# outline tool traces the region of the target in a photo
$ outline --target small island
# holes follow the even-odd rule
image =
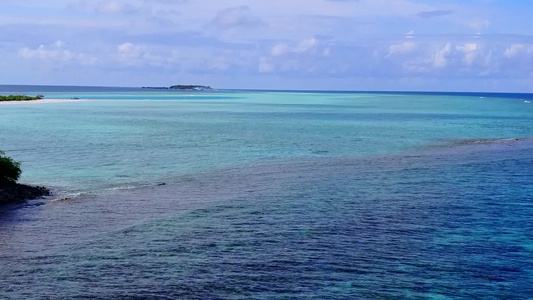
[[[23,203],[27,200],[31,200],[45,196],[50,195],[50,190],[44,187],[21,184],[17,183],[17,181],[21,174],[20,163],[9,157],[5,156],[4,152],[0,151],[0,206],[11,204],[19,204]]]
[[[0,95],[0,101],[25,101],[40,100],[44,98],[44,96],[42,95],[33,96],[21,95],[8,95],[6,96]]]
[[[170,87],[170,89],[185,90],[211,90],[213,89],[209,86],[193,85],[174,85]]]
[[[141,87],[144,89],[162,89],[185,90],[194,90],[199,91],[208,90],[212,90],[214,89],[209,86],[197,85],[173,85],[169,87]]]

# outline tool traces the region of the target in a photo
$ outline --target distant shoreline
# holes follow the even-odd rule
[[[146,89],[165,90],[177,90],[196,91],[212,90],[214,89],[209,86],[197,85],[172,85],[174,86],[167,87],[147,86],[143,86],[142,89]]]
[[[6,205],[19,204],[23,204],[28,200],[32,200],[46,196],[49,196],[51,193],[49,189],[45,187],[41,186],[35,186],[23,184],[15,183],[9,184],[0,184],[0,207]]]
[[[214,88],[209,91],[228,92],[252,92],[297,93],[323,93],[346,94],[373,94],[422,95],[458,96],[514,99],[533,100],[533,91],[471,91],[421,90],[368,90],[330,89],[273,89],[251,88]],[[43,85],[0,84],[0,94],[15,93],[56,93],[67,92],[71,93],[88,92],[102,93],[109,92],[136,92],[144,89],[138,86],[81,86]],[[157,91],[159,87],[153,86],[157,89],[152,89],[145,87],[144,90],[150,90]]]
[[[76,102],[88,101],[84,99],[41,99],[39,100],[34,100],[14,101],[2,101],[1,100],[0,105],[15,105],[34,104],[57,103]]]

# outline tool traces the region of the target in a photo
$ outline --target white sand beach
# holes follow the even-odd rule
[[[1,100],[0,105],[30,105],[37,104],[54,103],[75,102],[89,101],[85,99],[39,99],[41,100],[37,100],[17,101],[2,101]]]

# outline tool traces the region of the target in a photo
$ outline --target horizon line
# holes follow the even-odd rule
[[[532,95],[533,92],[516,92],[494,91],[457,91],[435,90],[357,90],[335,89],[328,90],[322,89],[311,90],[309,89],[275,89],[253,88],[212,88],[212,91],[248,91],[271,92],[341,92],[348,93],[402,93],[407,94],[411,93],[452,94],[505,94],[528,95]],[[0,84],[0,87],[6,86],[45,87],[67,87],[90,88],[113,88],[136,89],[143,89],[143,86],[114,86],[92,85],[58,85],[54,84],[50,85],[42,84]],[[209,92],[209,90],[203,90],[203,92]]]

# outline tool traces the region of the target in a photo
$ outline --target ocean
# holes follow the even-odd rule
[[[0,86],[0,94],[44,94],[46,99],[83,99],[77,102],[32,103],[0,105],[0,149],[22,164],[21,182],[49,186],[55,195],[19,206],[0,208],[0,299],[478,299],[533,299],[533,106],[530,94],[286,91],[181,91],[129,88],[24,86]]]

